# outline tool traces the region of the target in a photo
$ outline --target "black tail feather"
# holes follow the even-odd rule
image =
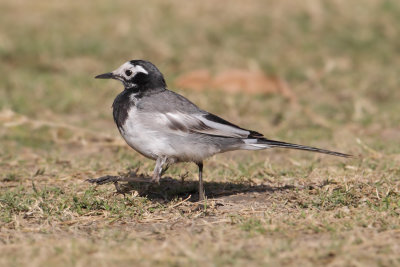
[[[257,143],[265,144],[272,147],[277,147],[293,149],[309,151],[315,152],[332,155],[336,156],[349,158],[354,156],[348,154],[332,151],[313,147],[295,144],[278,141],[266,139],[267,138],[259,138]]]

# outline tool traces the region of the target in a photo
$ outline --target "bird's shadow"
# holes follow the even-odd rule
[[[166,202],[179,198],[189,198],[188,201],[194,202],[198,202],[198,181],[186,181],[183,176],[180,180],[174,179],[170,177],[165,177],[160,179],[160,184],[150,183],[151,177],[142,174],[138,174],[136,170],[119,176],[105,176],[86,180],[90,183],[100,185],[113,183],[116,189],[116,193],[124,194],[129,194],[134,191],[138,192],[139,196],[145,196],[152,201],[157,202]],[[210,199],[216,199],[241,193],[262,192],[271,192],[282,191],[295,188],[294,186],[288,185],[274,187],[266,185],[253,185],[248,182],[241,183],[221,182],[205,182],[204,184],[206,197]]]

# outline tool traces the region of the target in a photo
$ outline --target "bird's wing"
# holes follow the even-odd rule
[[[157,117],[158,117],[158,123],[166,124],[165,125],[166,128],[177,133],[195,133],[226,137],[241,138],[258,138],[263,137],[263,135],[254,131],[247,130],[239,127],[217,116],[207,112],[197,113],[193,114],[180,112],[168,112],[166,113],[159,113]]]
[[[145,119],[150,128],[158,125],[164,131],[168,130],[169,131],[181,135],[189,133],[197,133],[217,136],[239,138],[261,138],[263,135],[254,131],[244,129],[206,111],[200,109],[194,104],[184,97],[174,92],[167,90],[160,93],[155,94],[150,97],[142,99],[138,106],[139,110],[144,113],[149,114],[149,117]]]

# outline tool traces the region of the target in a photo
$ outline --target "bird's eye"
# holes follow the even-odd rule
[[[128,77],[129,76],[132,74],[132,71],[130,70],[126,70],[125,73]]]

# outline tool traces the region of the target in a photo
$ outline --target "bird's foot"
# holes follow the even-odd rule
[[[114,182],[114,183],[122,179],[121,178],[120,176],[111,176],[107,175],[99,178],[87,179],[86,181],[90,183],[97,184],[95,185],[100,185],[109,183]]]
[[[125,198],[125,191],[121,189],[120,184],[119,186],[118,181],[115,181],[114,184],[116,190],[117,191],[113,193],[116,195],[122,194]]]
[[[202,191],[200,192],[199,193],[199,202],[201,202],[205,200],[205,193],[206,192]]]
[[[153,184],[158,184],[159,186],[160,182],[160,177],[158,176],[153,176],[150,182]]]

